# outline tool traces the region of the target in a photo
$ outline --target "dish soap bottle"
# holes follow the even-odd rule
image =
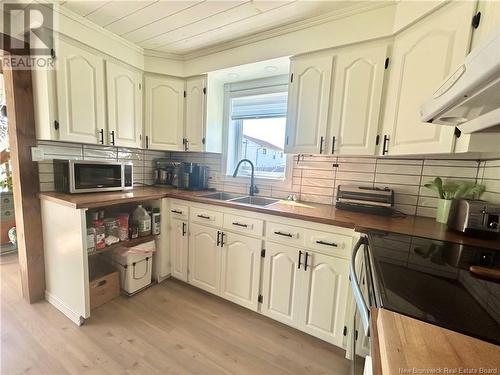
[[[141,206],[143,205],[138,205],[138,206],[134,211],[132,217],[132,221],[136,224],[138,228],[139,236],[140,237],[146,236],[151,234],[151,218],[147,211]]]

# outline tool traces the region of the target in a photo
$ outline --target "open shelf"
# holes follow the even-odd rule
[[[131,247],[136,246],[153,240],[158,236],[156,235],[151,235],[153,234],[146,236],[119,242],[108,246],[102,249],[97,249],[88,253],[88,256],[104,253],[111,250],[121,247]]]

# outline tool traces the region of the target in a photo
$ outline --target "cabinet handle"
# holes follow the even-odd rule
[[[308,266],[308,262],[307,264],[308,260],[309,254],[308,252],[305,252],[305,256],[304,269],[306,271]]]
[[[236,222],[234,222],[231,224],[237,226],[247,228],[248,226],[247,224]]]
[[[113,131],[115,130],[111,131],[111,144],[114,145],[115,145],[115,131]]]
[[[328,242],[320,240],[317,240],[316,243],[318,244],[330,246],[334,247],[338,247],[339,246],[335,243]]]
[[[223,247],[224,247],[225,243],[224,244],[224,239],[225,233],[223,232],[221,232],[221,239],[220,246]]]
[[[323,152],[323,148],[324,138],[325,137],[321,136],[320,141],[320,149],[319,153],[322,154]]]
[[[100,142],[102,144],[104,144],[104,129],[100,129],[99,134],[100,132],[100,139],[101,137]]]
[[[179,214],[183,214],[183,212],[182,211],[173,209],[174,210],[171,210],[172,213]]]
[[[292,234],[288,233],[284,233],[280,231],[275,231],[274,234],[287,237],[292,238],[293,236]]]
[[[145,140],[146,145],[146,149],[150,148],[149,147],[149,136],[146,135]]]
[[[298,265],[298,269],[300,269],[301,263],[302,253],[303,252],[299,250],[299,254]]]
[[[388,135],[384,135],[383,145],[382,154],[385,155],[388,153],[388,145],[389,139]]]
[[[331,153],[334,154],[335,146],[336,138],[334,135],[332,138],[332,146]]]
[[[197,217],[209,220],[210,218],[210,216],[205,215],[201,214],[198,214]]]
[[[186,231],[186,224],[184,221],[182,224],[182,236],[185,236],[187,232]]]
[[[219,231],[217,231],[217,247],[221,246],[220,245],[221,240],[220,242],[220,236],[221,232]]]
[[[189,149],[189,140],[187,138],[183,138],[184,151],[188,151]]]

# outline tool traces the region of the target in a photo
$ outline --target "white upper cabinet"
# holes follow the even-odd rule
[[[184,139],[185,137],[184,149],[188,151],[204,151],[205,139],[206,107],[206,76],[201,76],[186,79],[186,103],[185,120]]]
[[[232,233],[224,233],[224,243],[222,249],[221,282],[221,287],[220,296],[233,302],[256,311],[258,306],[258,298],[260,275],[260,254],[262,246],[262,240]]]
[[[305,315],[300,320],[300,329],[335,345],[342,347],[343,341],[343,334],[349,285],[348,276],[349,262],[346,260],[313,252],[307,252],[308,259],[303,261],[308,265],[304,273],[306,280],[304,290],[306,294],[303,298],[305,302]]]
[[[163,76],[145,76],[145,147],[148,148],[162,150],[183,150],[184,106],[184,80],[178,78]]]
[[[376,148],[376,139],[378,131],[380,110],[385,68],[385,63],[387,56],[387,43],[376,42],[337,50],[335,60],[334,81],[330,98],[330,120],[326,145],[326,153],[365,155],[374,155]]]
[[[307,153],[318,154],[326,152],[325,146],[327,131],[329,99],[333,64],[333,56],[322,54],[296,57],[291,61],[291,81],[289,85],[288,108],[287,119],[285,153]]]
[[[478,4],[477,12],[480,13],[479,24],[477,28],[473,31],[472,44],[472,49],[475,48],[483,42],[496,30],[500,27],[500,1],[480,0]]]
[[[104,59],[84,49],[72,45],[60,39],[56,62],[57,99],[58,107],[59,139],[65,141],[88,143],[105,143],[106,133],[105,91],[104,70]]]
[[[469,25],[475,9],[475,2],[454,2],[443,7],[397,36],[393,48],[393,53],[389,67],[389,81],[386,99],[384,126],[384,135],[389,136],[388,153],[395,154],[452,153],[454,143],[454,127],[429,124],[420,122],[420,105],[430,97],[452,70],[462,63],[467,53],[472,29]]]
[[[128,147],[141,147],[142,121],[142,74],[137,71],[115,63],[107,61],[106,66],[108,117],[108,144],[112,145]]]

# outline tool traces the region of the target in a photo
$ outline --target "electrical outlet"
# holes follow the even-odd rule
[[[37,147],[32,147],[31,150],[32,157],[32,161],[43,161],[44,159],[44,152],[43,148]]]

